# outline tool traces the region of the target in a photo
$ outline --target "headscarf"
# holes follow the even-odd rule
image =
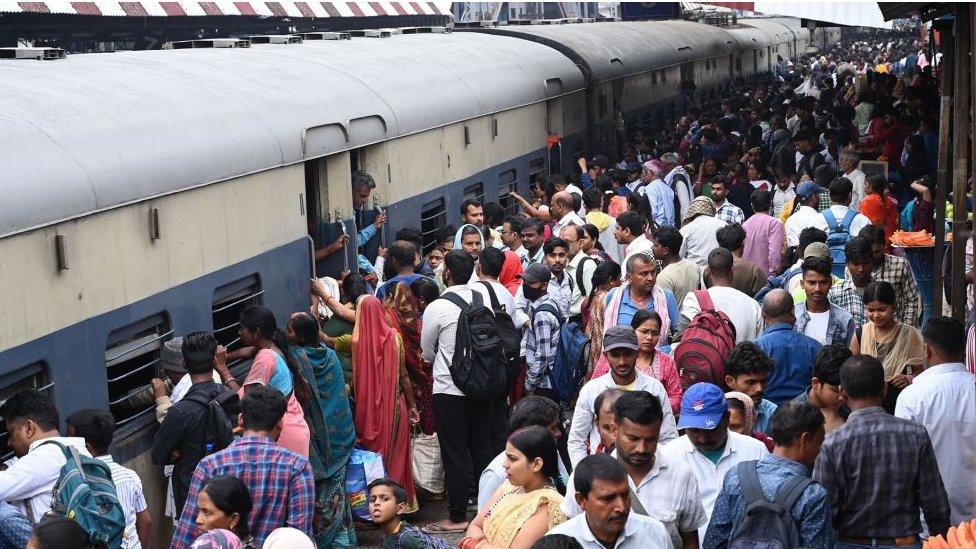
[[[432,376],[424,367],[420,342],[422,326],[417,300],[407,284],[398,281],[385,295],[383,303],[390,323],[399,334],[403,345],[405,366],[410,379],[421,416],[420,427],[425,434],[432,434],[435,428],[432,410],[420,404],[424,397],[432,392]]]
[[[522,282],[523,267],[520,259],[517,254],[511,251],[504,251],[504,262],[498,280],[514,297],[516,295]]]
[[[315,549],[315,545],[309,537],[298,529],[287,527],[282,527],[274,530],[266,539],[263,546],[264,549]]]
[[[191,549],[242,549],[243,545],[241,541],[237,535],[230,531],[225,529],[217,529],[206,532],[196,539],[191,545]]]
[[[714,216],[715,214],[715,209],[714,204],[711,198],[706,196],[698,196],[692,201],[682,222],[682,225],[687,224],[695,218],[701,215]]]
[[[744,411],[744,420],[747,433],[751,434],[754,430],[758,418],[754,403],[751,397],[750,397],[744,393],[736,391],[732,391],[725,394],[726,399],[734,399],[743,403]]]
[[[361,296],[357,303],[355,327],[352,336],[352,350],[355,403],[354,422],[359,444],[369,450],[382,453],[386,450],[383,446],[394,439],[393,421],[397,399],[397,388],[399,380],[399,345],[396,331],[390,324],[379,300],[374,295]]]
[[[477,233],[481,242],[482,248],[483,250],[485,246],[484,238],[483,234],[480,228],[475,225],[471,224],[463,224],[457,231],[455,235],[454,242],[454,249],[461,249],[462,239],[462,233],[466,227],[471,227],[477,230]]]

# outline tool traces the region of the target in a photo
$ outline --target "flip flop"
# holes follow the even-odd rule
[[[439,523],[431,523],[421,528],[421,531],[428,534],[448,534],[463,533],[467,531],[467,525],[461,528],[446,528]]]

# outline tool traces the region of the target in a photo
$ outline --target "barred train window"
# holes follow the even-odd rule
[[[224,346],[230,351],[242,348],[238,330],[240,313],[247,307],[261,304],[264,291],[261,287],[260,280],[257,273],[244,278],[219,287],[214,291],[212,306],[212,320],[214,335],[218,344]],[[236,377],[243,376],[247,361],[239,360],[228,365]]]
[[[116,421],[116,431],[125,428],[124,434],[128,434],[137,429],[151,419],[155,404],[150,392],[148,398],[144,392],[151,387],[151,380],[158,376],[162,344],[173,336],[166,313],[160,313],[114,331],[108,337],[105,355],[109,401],[109,407]]]
[[[444,198],[439,198],[423,205],[421,212],[421,226],[423,249],[424,255],[437,246],[438,234],[440,230],[446,225],[446,211]]]
[[[544,177],[544,161],[541,157],[537,159],[532,160],[529,165],[529,175],[530,187],[535,185],[538,181]]]
[[[508,193],[518,190],[516,170],[512,169],[501,173],[499,176],[498,191],[498,201],[505,209],[506,215],[518,215],[518,202]]]
[[[484,187],[482,181],[474,184],[466,186],[463,193],[462,200],[471,198],[475,199],[484,204]]]
[[[53,389],[54,383],[50,381],[47,365],[43,362],[36,362],[0,377],[0,405],[15,393],[25,390],[36,390],[44,392],[49,396],[53,397]],[[9,435],[2,417],[0,419],[0,461],[4,461],[13,456],[13,451],[9,445]]]

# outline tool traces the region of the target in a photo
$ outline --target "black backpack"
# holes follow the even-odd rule
[[[236,418],[240,409],[240,401],[237,393],[229,390],[223,390],[212,398],[207,394],[199,391],[188,393],[183,399],[200,405],[205,409],[200,426],[204,434],[204,443],[202,455],[196,456],[198,460],[227,447],[233,439],[233,424],[230,418]]]
[[[792,508],[807,487],[815,481],[807,477],[797,476],[788,481],[779,488],[774,501],[768,501],[762,490],[756,468],[758,461],[739,462],[737,469],[746,513],[735,526],[730,537],[729,549],[790,549],[800,547],[799,533],[791,512]]]
[[[461,309],[458,319],[455,340],[455,348],[450,367],[451,377],[457,387],[467,396],[475,400],[490,401],[498,398],[505,394],[507,387],[506,362],[502,352],[502,344],[494,314],[484,303],[480,293],[473,291],[470,305],[454,292],[446,292],[441,298],[446,299]]]
[[[478,281],[487,288],[495,318],[495,322],[499,338],[501,342],[501,351],[505,361],[506,385],[506,392],[510,392],[516,381],[520,370],[520,359],[522,332],[515,325],[511,317],[500,303],[494,289],[488,281]]]

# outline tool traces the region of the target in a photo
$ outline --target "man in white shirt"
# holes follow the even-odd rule
[[[73,446],[79,453],[91,457],[83,439],[75,437],[61,437],[59,431],[60,418],[56,406],[49,396],[39,391],[30,390],[16,393],[8,398],[0,408],[0,414],[4,419],[9,436],[8,443],[19,459],[0,473],[0,499],[20,508],[32,522],[37,523],[51,510],[54,486],[59,478],[61,469],[66,462],[63,447]]]
[[[582,321],[581,314],[582,304],[592,289],[592,277],[598,263],[596,259],[582,252],[582,240],[585,233],[581,226],[575,225],[564,226],[558,235],[569,246],[568,261],[564,270],[566,275],[573,283],[573,290],[569,310],[568,320],[578,322]]]
[[[610,365],[610,372],[587,382],[580,391],[575,407],[567,443],[568,451],[571,462],[574,466],[596,448],[600,440],[594,421],[597,411],[594,406],[594,401],[604,390],[615,387],[627,391],[646,391],[658,397],[661,403],[669,403],[666,391],[660,381],[636,370],[636,363],[638,346],[636,334],[631,326],[618,326],[611,327],[605,334],[603,351]],[[661,429],[660,442],[665,443],[677,438],[674,415],[669,405],[662,406],[663,420]]]
[[[572,298],[576,282],[566,273],[566,266],[568,262],[569,245],[559,237],[552,237],[544,244],[544,263],[549,269],[552,275],[548,285],[547,293],[557,305],[564,319],[569,317]]]
[[[523,225],[523,218],[516,216],[510,216],[505,218],[500,231],[500,238],[503,245],[502,251],[512,251],[518,256],[523,266],[527,265],[529,255],[527,249],[523,246],[521,232]]]
[[[664,447],[663,452],[670,457],[683,462],[691,468],[696,478],[704,510],[709,519],[726,473],[740,463],[746,461],[757,460],[768,454],[765,445],[754,438],[729,431],[729,415],[726,398],[720,387],[707,383],[697,383],[686,390],[682,398],[679,428],[686,429],[685,434],[671,444]],[[707,524],[699,529],[699,539],[703,539]]]
[[[691,182],[691,178],[680,164],[680,157],[678,153],[670,152],[662,155],[661,160],[664,164],[663,170],[665,174],[664,181],[674,192],[678,200],[678,211],[674,212],[674,217],[676,224],[678,220],[683,219],[694,197]]]
[[[797,246],[800,232],[805,228],[812,227],[818,228],[826,232],[828,229],[826,221],[817,208],[819,201],[819,194],[824,190],[812,181],[803,181],[796,188],[796,196],[794,200],[801,205],[790,215],[785,224],[787,246]]]
[[[659,226],[675,226],[675,215],[674,206],[675,192],[661,179],[662,171],[662,165],[656,160],[644,162],[642,178],[648,183],[637,191],[646,195],[649,201],[654,222]]]
[[[830,208],[822,213],[828,226],[828,236],[833,232],[846,232],[842,229],[846,227],[847,239],[857,236],[862,228],[870,224],[870,220],[862,214],[858,213],[852,202],[852,182],[843,176],[832,181],[829,186],[831,204]]]
[[[701,266],[705,266],[709,252],[719,247],[716,235],[717,231],[727,225],[727,223],[715,217],[715,210],[712,198],[705,196],[699,196],[693,200],[687,214],[679,231],[682,237],[682,241],[679,255]]]
[[[708,266],[713,286],[706,290],[716,311],[724,312],[735,326],[736,332],[736,343],[755,340],[762,332],[764,327],[760,305],[751,297],[731,287],[733,258],[732,253],[724,248],[716,248],[708,255]],[[703,308],[694,292],[689,292],[683,301],[676,329],[679,336]]]
[[[646,219],[636,212],[630,211],[621,214],[616,220],[616,224],[615,237],[620,244],[626,246],[623,260],[621,265],[625,265],[631,256],[638,253],[645,253],[652,256],[653,250],[653,243],[646,237],[645,232],[647,225]]]
[[[118,498],[125,514],[126,524],[122,538],[122,549],[138,549],[149,546],[149,539],[151,532],[151,519],[143,490],[142,481],[136,472],[115,462],[108,450],[112,442],[115,428],[114,418],[107,410],[91,409],[83,409],[74,413],[66,419],[67,434],[72,437],[81,437],[86,441],[86,446],[92,455],[108,465]]]
[[[613,405],[616,437],[613,455],[627,472],[632,495],[632,512],[656,519],[665,526],[674,547],[698,548],[698,529],[707,523],[694,475],[687,465],[661,452],[657,445],[663,418],[661,402],[656,397],[641,390],[622,394]],[[582,511],[575,498],[566,497],[561,508],[568,517],[576,516]],[[572,475],[567,485],[567,494],[575,493]]]
[[[586,224],[573,208],[574,201],[573,196],[568,192],[563,191],[555,193],[552,198],[549,211],[552,218],[558,220],[554,225],[552,230],[553,234],[558,234],[561,229],[566,226],[572,224],[581,226]]]
[[[438,438],[444,467],[446,489],[448,498],[449,517],[429,526],[440,532],[464,532],[467,527],[468,489],[470,480],[487,465],[491,458],[491,438],[485,434],[490,432],[492,421],[492,403],[469,398],[455,385],[450,369],[456,346],[456,336],[460,307],[449,299],[436,299],[424,309],[421,340],[424,361],[433,363],[433,400]],[[472,303],[474,290],[467,284],[474,272],[474,259],[466,252],[456,249],[446,253],[443,265],[443,277],[447,288],[442,297],[452,294],[465,303]]]
[[[655,519],[640,515],[632,510],[633,501],[627,473],[617,460],[605,454],[597,454],[582,460],[574,471],[576,482],[575,492],[571,495],[567,493],[566,499],[574,498],[583,512],[550,530],[548,534],[566,536],[575,539],[583,549],[629,549],[672,548],[672,542],[663,525]]]
[[[727,200],[728,190],[728,185],[726,177],[715,177],[711,183],[711,196],[715,210],[715,218],[716,218],[728,224],[742,224],[745,220],[745,215],[742,209]]]
[[[894,416],[914,421],[925,427],[931,440],[940,474],[947,492],[951,513],[951,525],[970,519],[976,514],[976,376],[968,372],[963,360],[966,340],[963,323],[949,317],[937,317],[929,320],[924,327],[923,335],[927,368],[920,374],[898,395]]]
[[[866,174],[857,168],[860,161],[860,157],[858,153],[854,151],[844,150],[840,155],[840,160],[839,165],[844,177],[848,179],[852,184],[852,199],[850,205],[850,209],[858,212],[861,201],[866,197],[865,180]]]

